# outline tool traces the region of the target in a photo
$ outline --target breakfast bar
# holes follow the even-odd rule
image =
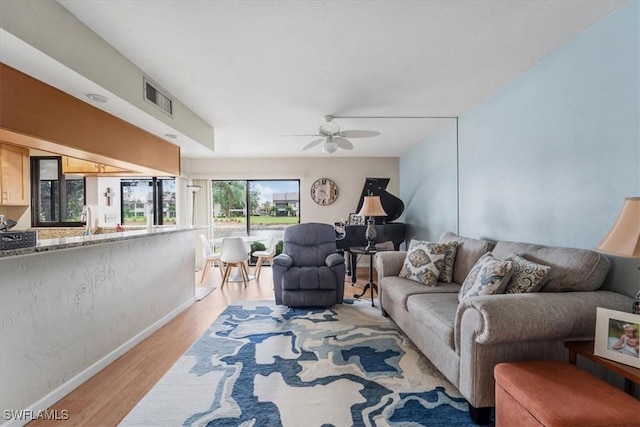
[[[173,318],[195,301],[194,277],[195,265],[194,253],[195,231],[192,227],[158,227],[150,231],[142,230],[96,235],[40,240],[36,247],[0,251],[0,410],[45,409],[85,381]]]

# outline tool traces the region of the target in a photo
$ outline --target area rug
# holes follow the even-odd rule
[[[349,300],[330,309],[290,309],[264,301],[244,302],[228,307],[197,342],[190,348],[122,421],[121,426],[274,426],[295,427],[318,426],[474,426],[469,417],[466,402],[457,391],[416,349],[391,320],[382,317],[379,308],[372,308],[369,301]]]

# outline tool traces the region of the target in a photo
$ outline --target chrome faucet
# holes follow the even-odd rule
[[[92,220],[92,212],[91,208],[87,205],[85,205],[82,210],[81,217],[81,222],[85,222],[85,228],[83,232],[83,235],[91,235],[92,233],[92,226],[91,228]]]

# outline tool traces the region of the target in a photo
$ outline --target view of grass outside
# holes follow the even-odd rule
[[[247,233],[251,235],[267,234],[274,231],[282,231],[286,226],[299,223],[299,180],[247,180],[217,181],[213,180],[212,184],[214,227],[214,233],[216,237],[227,237],[233,234],[243,234]]]

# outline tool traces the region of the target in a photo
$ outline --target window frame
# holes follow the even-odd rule
[[[65,186],[66,181],[62,169],[62,156],[30,156],[31,180],[31,223],[32,227],[84,227],[85,223],[78,221],[65,221],[62,219],[67,217],[64,213],[63,206],[66,206],[66,192],[62,191]],[[58,181],[57,190],[58,194],[57,199],[58,221],[40,221],[40,198],[41,194],[40,187],[40,160],[57,160],[58,164]],[[86,177],[83,177],[83,206],[86,206]]]
[[[209,180],[209,185],[212,186],[214,182],[221,182],[236,181],[245,183],[245,192],[246,222],[246,232],[248,236],[251,231],[250,189],[252,182],[277,181],[290,181],[297,182],[298,186],[298,193],[300,198],[301,179],[297,178],[281,178],[245,179],[241,179],[237,178],[233,179],[220,179],[217,178]],[[298,204],[298,224],[301,223],[301,204],[299,199]],[[213,196],[212,194],[211,206],[213,212]],[[215,213],[211,212],[213,216],[215,222]]]
[[[152,205],[153,209],[152,218],[153,225],[159,226],[164,224],[164,220],[162,208],[164,187],[164,181],[174,180],[175,183],[176,177],[129,177],[120,179],[120,210],[121,224],[125,225],[124,196],[124,181],[151,181]]]

